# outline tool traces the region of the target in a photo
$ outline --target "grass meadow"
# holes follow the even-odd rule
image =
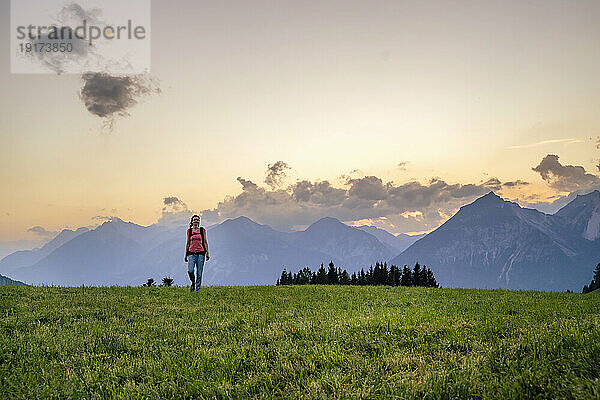
[[[600,295],[522,291],[370,286],[308,286],[203,287],[200,293],[190,293],[186,287],[0,287],[0,399],[76,398],[95,399],[118,398],[178,399],[239,398],[365,398],[450,399],[485,398],[502,399],[539,398],[600,399]]]

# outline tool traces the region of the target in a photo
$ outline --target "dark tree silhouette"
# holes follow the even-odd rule
[[[412,275],[413,281],[413,286],[422,286],[422,276],[420,264],[417,262],[413,269]]]
[[[417,262],[412,270],[405,265],[401,271],[397,266],[391,265],[388,269],[387,262],[376,262],[374,266],[372,264],[366,273],[363,268],[358,272],[353,272],[351,277],[346,270],[335,266],[333,262],[330,262],[326,270],[322,263],[316,273],[306,267],[293,274],[284,268],[280,277],[277,281],[277,285],[327,284],[334,285],[338,284],[345,285],[377,285],[400,286],[408,286],[439,287],[432,270],[428,268],[424,265],[422,266]],[[597,279],[600,281],[600,272]]]
[[[595,290],[600,289],[600,263],[598,263],[594,270],[594,273],[593,278],[589,285],[585,285],[582,291],[582,293],[586,293],[591,292]]]
[[[412,286],[413,284],[412,274],[409,268],[405,265],[403,268],[402,275],[400,281],[400,285],[403,286]]]
[[[284,268],[280,277],[277,282],[277,285],[287,285],[292,283],[293,282],[288,282],[288,275],[286,269]]]
[[[168,287],[172,286],[174,280],[172,278],[168,277],[163,277],[162,282],[162,286]]]
[[[339,283],[338,274],[333,262],[331,261],[328,266],[327,279],[327,284],[337,284]]]
[[[322,263],[316,274],[315,281],[316,284],[326,284],[328,283],[328,279],[327,273],[323,265]]]
[[[339,276],[339,283],[343,285],[348,285],[351,283],[351,279],[346,269],[344,269]]]
[[[153,278],[148,278],[147,282],[142,285],[143,286],[148,287],[155,286],[155,282]]]

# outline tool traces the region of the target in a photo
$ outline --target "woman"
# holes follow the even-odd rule
[[[209,260],[208,244],[206,238],[206,230],[200,226],[200,219],[199,215],[193,215],[190,222],[190,226],[187,232],[187,237],[185,261],[188,263],[188,272],[191,282],[190,291],[194,292],[194,286],[197,293],[200,291],[203,270],[204,262]],[[196,278],[194,278],[194,266],[196,266]]]

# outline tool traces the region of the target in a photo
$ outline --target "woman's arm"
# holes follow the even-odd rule
[[[205,259],[208,260],[209,260],[210,256],[209,255],[208,243],[206,237],[206,229],[202,229],[203,240],[203,244],[205,249]]]
[[[187,235],[186,246],[185,257],[184,259],[186,263],[188,260],[188,254],[190,242],[190,234],[189,236],[190,231],[188,229],[187,231]]]

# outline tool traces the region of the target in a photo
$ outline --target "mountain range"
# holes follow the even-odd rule
[[[547,290],[578,290],[589,281],[593,268],[600,260],[600,192],[596,191],[575,199],[553,215],[545,214],[502,199],[492,192],[463,207],[451,218],[431,233],[417,236],[393,235],[384,230],[369,226],[352,227],[330,217],[319,219],[303,231],[281,232],[242,216],[206,228],[211,257],[204,266],[203,285],[241,285],[274,284],[284,268],[294,272],[306,266],[314,270],[322,263],[327,264],[331,261],[350,272],[368,268],[379,260],[400,266],[418,263],[427,265],[435,274],[437,281],[445,287],[501,288]],[[166,275],[174,278],[176,284],[188,284],[187,267],[183,260],[187,225],[167,226],[159,224],[143,226],[113,218],[94,229],[65,230],[41,248],[13,253],[0,260],[0,273],[30,284],[51,284],[67,286],[92,285],[139,285],[152,276],[158,282]]]
[[[600,259],[600,191],[595,191],[586,195],[581,195],[552,215],[521,207],[516,203],[503,200],[492,192],[463,207],[446,222],[390,261],[397,265],[412,264],[417,261],[430,267],[441,284],[451,287],[466,287],[547,290],[579,290],[591,277],[591,272]]]
[[[84,285],[139,285],[151,276],[158,282],[165,276],[174,277],[176,285],[188,283],[187,268],[184,259],[187,226],[167,227],[156,224],[146,227],[113,218],[93,230],[64,231],[40,249],[16,252],[0,260],[0,272],[32,284],[75,286]],[[204,266],[203,283],[210,285],[241,285],[274,284],[283,269],[294,270],[307,266],[313,268],[333,261],[336,265],[352,270],[367,266],[378,260],[388,260],[400,251],[396,248],[380,241],[374,236],[362,230],[347,225],[334,218],[322,218],[303,231],[281,232],[241,216],[206,228],[211,258]]]

